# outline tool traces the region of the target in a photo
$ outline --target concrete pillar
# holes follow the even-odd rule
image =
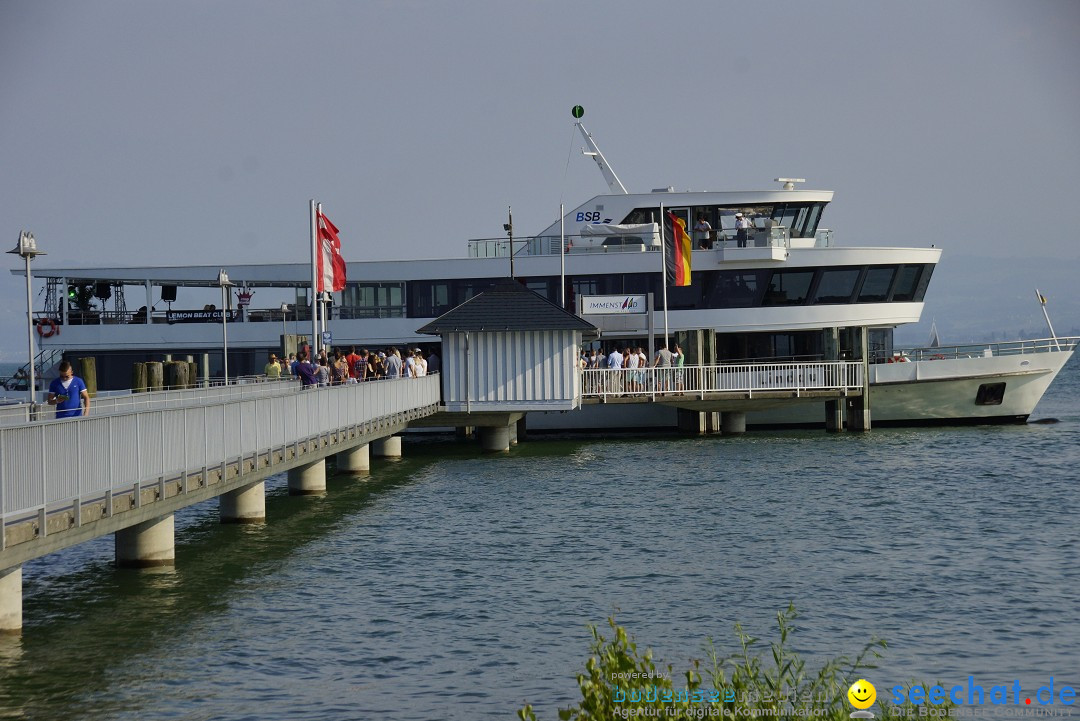
[[[402,457],[401,440],[401,436],[390,436],[371,442],[371,454],[377,457],[398,458]]]
[[[117,567],[140,568],[175,565],[174,517],[173,513],[162,517],[148,521],[115,532],[115,557]]]
[[[524,414],[516,423],[516,431],[517,429],[516,437],[519,442],[528,442],[527,432],[526,417]]]
[[[0,633],[19,633],[22,628],[22,565],[0,571]]]
[[[825,427],[827,432],[839,432],[843,431],[843,403],[840,401],[827,401],[825,404]]]
[[[721,430],[724,435],[741,434],[746,432],[746,412],[726,411],[722,413],[721,426]]]
[[[482,451],[490,453],[504,452],[508,452],[510,447],[510,426],[483,427],[477,428]]]
[[[470,426],[455,427],[455,437],[458,441],[471,439],[473,436],[474,428]]]
[[[512,422],[508,425],[509,437],[509,443],[511,447],[518,445],[517,424]]]
[[[350,449],[336,454],[336,467],[339,472],[352,473],[368,473],[370,470],[370,453],[368,444],[362,444]]]
[[[865,402],[865,396],[859,396],[848,400],[847,415],[847,424],[848,430],[855,431],[869,431],[871,428],[871,416],[870,409]]]
[[[266,518],[265,503],[265,482],[259,482],[219,495],[219,514],[221,523],[256,524],[265,523]]]
[[[288,470],[288,486],[290,495],[317,495],[326,493],[326,471],[325,460],[321,460]]]
[[[704,427],[706,433],[718,433],[722,431],[722,414],[719,412],[703,412]]]
[[[698,411],[679,408],[677,411],[677,425],[679,430],[687,433],[702,434],[706,432],[706,428],[704,414]]]

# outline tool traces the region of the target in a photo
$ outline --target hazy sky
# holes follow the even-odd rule
[[[1076,324],[1077,295],[1078,242],[1071,215],[1080,183],[1080,7],[1077,0],[846,2],[513,2],[490,0],[462,2],[205,2],[0,0],[0,243],[14,247],[20,229],[31,229],[48,255],[35,265],[123,265],[307,261],[309,198],[318,198],[341,230],[346,259],[464,256],[466,238],[498,236],[509,204],[519,233],[536,233],[556,218],[560,200],[573,206],[607,189],[593,163],[581,156],[568,109],[576,103],[586,107],[585,123],[631,192],[672,185],[679,190],[771,189],[777,176],[804,177],[808,187],[837,191],[823,221],[843,245],[935,245],[947,249],[926,309],[964,273],[964,256],[1027,259],[1016,286],[1029,296],[1043,269],[1073,279],[1045,289]],[[0,284],[0,355],[21,358],[25,323],[23,279],[4,273]],[[6,271],[22,261],[7,255]]]

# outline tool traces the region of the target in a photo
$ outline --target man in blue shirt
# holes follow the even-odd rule
[[[47,399],[47,404],[56,406],[56,415],[57,419],[88,415],[90,406],[90,397],[85,384],[81,379],[73,375],[73,371],[69,362],[63,361],[58,365],[59,377],[51,382]]]

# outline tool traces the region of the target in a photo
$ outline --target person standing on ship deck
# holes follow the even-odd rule
[[[699,214],[697,222],[693,229],[694,240],[697,247],[701,249],[711,249],[710,234],[712,227],[705,218],[704,214]]]
[[[743,248],[747,247],[748,236],[748,232],[751,225],[750,221],[741,213],[735,213],[736,222],[735,223],[737,231],[737,243],[738,247]]]

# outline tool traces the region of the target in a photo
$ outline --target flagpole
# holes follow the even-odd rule
[[[660,225],[662,256],[662,286],[663,308],[664,334],[664,346],[670,348],[668,313],[667,273],[666,260],[666,222],[663,203],[660,206]]]
[[[565,225],[564,204],[560,203],[560,306],[565,310],[566,307],[565,300]]]
[[[309,361],[318,355],[318,347],[317,290],[317,257],[318,251],[317,234],[316,202],[313,198],[310,202],[311,246],[311,273],[312,280],[310,298],[312,328],[311,349],[312,356]]]
[[[1053,328],[1046,309],[1046,299],[1036,287],[1036,293],[1039,300],[1043,314],[1049,329],[1050,333],[1055,345],[1056,349],[1060,351],[1060,346],[1057,340],[1055,332]]]
[[[326,305],[323,301],[323,295],[325,288],[323,292],[318,294],[317,301],[319,312],[319,335],[318,335],[320,347],[323,347],[323,340],[326,329]],[[317,202],[316,209],[316,220],[322,216],[322,204]],[[322,252],[322,248],[317,248],[318,252]],[[317,246],[319,245],[317,240]],[[314,358],[311,360],[314,362]]]

